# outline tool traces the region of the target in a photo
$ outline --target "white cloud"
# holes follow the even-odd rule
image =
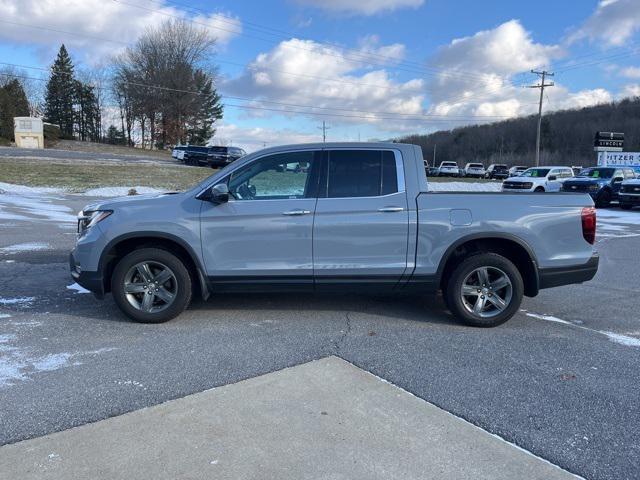
[[[430,81],[427,87],[431,101],[430,112],[445,115],[513,116],[531,113],[534,109],[533,104],[537,101],[538,90],[524,89],[514,81],[517,74],[522,73],[549,63],[552,59],[560,57],[563,53],[559,46],[535,43],[529,34],[517,20],[510,20],[491,30],[480,31],[472,36],[456,39],[440,49],[431,62],[431,66],[438,69],[439,73]],[[533,83],[536,79],[529,75],[526,80]]]
[[[640,84],[628,84],[630,85],[625,85],[622,90],[618,96],[620,99],[632,97],[640,97]]]
[[[216,134],[213,139],[213,143],[217,145],[230,145],[239,146],[249,152],[261,149],[261,148],[287,144],[292,144],[316,142],[321,141],[319,134],[309,134],[289,129],[277,129],[258,127],[245,127],[235,124],[222,124],[217,129]]]
[[[209,15],[191,16],[181,10],[162,4],[140,4],[144,9],[118,2],[101,0],[21,0],[17,2],[13,0],[0,0],[0,10],[4,21],[45,27],[49,29],[76,33],[72,35],[43,29],[32,28],[8,23],[0,23],[0,39],[20,44],[37,45],[43,48],[57,49],[63,41],[68,47],[83,50],[92,61],[96,55],[111,54],[137,39],[146,28],[160,24],[164,20],[176,17],[193,21],[202,26],[209,29],[220,45],[224,45],[241,32],[242,26],[238,18],[218,13]]]
[[[640,67],[625,67],[627,68],[623,68],[620,72],[621,75],[627,78],[634,79],[640,79]]]
[[[357,14],[366,15],[370,16],[381,12],[390,11],[402,8],[416,8],[421,6],[425,0],[294,0],[298,5],[308,6],[336,13]]]
[[[372,68],[366,62],[375,56],[376,61],[391,65],[401,60],[404,54],[404,46],[399,44],[379,46],[377,37],[366,37],[356,51],[343,51],[339,48],[320,44],[310,40],[293,39],[282,42],[270,51],[258,55],[241,76],[224,84],[224,93],[256,99],[254,105],[262,105],[269,108],[283,108],[300,111],[301,107],[273,105],[267,101],[320,107],[317,112],[328,112],[324,109],[334,109],[334,113],[340,113],[331,121],[350,122],[375,122],[385,116],[360,112],[388,112],[396,114],[419,114],[423,113],[424,87],[422,79],[415,79],[403,82],[396,81],[383,67]],[[349,118],[344,116],[363,116],[367,118]]]
[[[594,12],[569,38],[569,42],[573,42],[584,39],[601,42],[606,46],[623,46],[640,27],[640,1],[636,0],[600,0],[599,4]]]

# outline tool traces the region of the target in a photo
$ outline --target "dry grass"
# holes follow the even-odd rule
[[[72,192],[82,192],[89,189],[110,186],[130,187],[135,186],[147,186],[161,189],[182,190],[195,184],[214,173],[211,168],[199,167],[187,167],[176,165],[165,165],[161,162],[148,164],[138,163],[117,163],[111,164],[58,162],[51,160],[44,161],[35,159],[7,158],[0,158],[0,182],[38,187],[43,186],[65,188]]]

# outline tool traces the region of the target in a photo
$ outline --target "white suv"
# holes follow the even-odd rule
[[[536,167],[527,169],[518,176],[509,178],[502,183],[502,192],[559,192],[562,184],[566,179],[575,177],[573,171],[570,167],[558,166],[552,166],[550,167]]]
[[[438,171],[438,176],[452,176],[456,177],[460,176],[460,171],[458,166],[456,162],[452,161],[445,161],[440,164]]]
[[[486,171],[482,163],[467,163],[462,172],[462,175],[466,177],[474,177],[481,178],[485,177]]]

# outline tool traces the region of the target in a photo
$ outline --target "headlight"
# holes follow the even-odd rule
[[[99,222],[103,220],[114,212],[111,210],[95,210],[93,211],[80,211],[78,214],[78,233],[82,233]]]
[[[596,184],[593,184],[589,186],[589,190],[594,191],[596,191],[600,189],[600,185]]]

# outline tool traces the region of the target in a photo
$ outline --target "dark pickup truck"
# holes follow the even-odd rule
[[[214,168],[218,168],[223,167],[244,156],[247,153],[242,149],[238,147],[214,146],[209,147],[203,146],[189,146],[184,153],[184,162],[186,165],[199,166],[208,166]]]

